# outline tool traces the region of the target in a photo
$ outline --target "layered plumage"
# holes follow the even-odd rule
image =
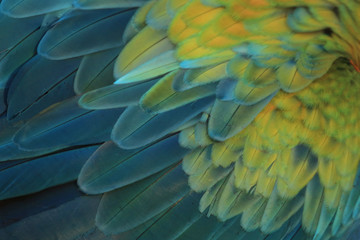
[[[0,86],[2,99],[0,105],[0,169],[2,210],[0,237],[6,239],[243,239],[347,239],[360,223],[360,198],[359,183],[360,131],[357,95],[360,88],[360,31],[360,2],[356,0],[338,1],[262,0],[256,1],[234,0],[153,0],[147,1],[105,0],[34,1],[3,0],[1,4],[0,27]]]

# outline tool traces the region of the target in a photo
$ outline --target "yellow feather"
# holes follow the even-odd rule
[[[114,77],[119,78],[137,67],[142,64],[150,60],[164,52],[173,48],[172,44],[167,38],[165,33],[155,30],[149,27],[146,27],[136,35],[126,46],[117,58],[114,69]]]

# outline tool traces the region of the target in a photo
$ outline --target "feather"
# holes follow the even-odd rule
[[[339,231],[341,227],[342,224],[344,211],[345,205],[346,204],[349,197],[349,193],[346,192],[342,194],[339,205],[336,212],[335,217],[333,221],[334,221],[331,228],[331,233],[332,235],[336,235]]]
[[[36,30],[41,26],[43,20],[43,16],[37,16],[24,19],[20,19],[14,18],[9,17],[0,12],[0,28],[2,29],[2,33],[0,37],[0,47],[1,51],[8,50],[16,45]]]
[[[54,1],[40,0],[3,0],[1,4],[1,10],[8,15],[12,17],[19,18],[29,17],[43,14],[56,11],[61,10],[72,7],[73,0],[58,0]]]
[[[79,14],[80,12],[75,11],[70,13],[64,17],[52,28],[48,31],[40,42],[38,48],[38,53],[45,57],[53,60],[57,60],[76,57],[120,46],[122,43],[122,34],[125,28],[122,24],[119,28],[118,22],[125,22],[129,20],[134,11],[134,10],[117,10],[109,10],[89,11]]]
[[[7,216],[10,221],[6,226],[2,226],[0,230],[0,239],[22,239],[37,240],[41,239],[54,240],[62,240],[75,239],[88,236],[94,231],[94,220],[97,207],[99,203],[100,197],[96,196],[91,197],[82,195],[77,189],[75,184],[67,184],[44,192],[18,199],[14,199],[4,204],[1,208],[2,216]],[[98,233],[99,236],[106,237],[102,234]],[[31,204],[24,204],[25,201]]]
[[[210,147],[202,148],[198,148],[192,151],[184,157],[182,165],[184,172],[185,172],[189,175],[197,175],[202,173],[206,171],[211,165],[211,159],[210,155],[211,149],[211,145]]]
[[[221,141],[223,141],[235,135],[245,128],[267,104],[271,99],[274,95],[270,95],[270,96],[261,101],[256,104],[251,106],[247,106],[241,105],[231,102],[216,101],[212,110],[210,114],[209,127],[209,135],[214,139]]]
[[[216,85],[208,85],[200,87],[193,88],[182,92],[178,92],[172,89],[172,83],[176,72],[171,72],[162,78],[144,94],[140,100],[140,106],[147,111],[153,113],[159,113],[168,111],[182,106],[192,102],[198,99],[204,98],[214,94]]]
[[[1,170],[0,173],[0,183],[1,181],[0,190],[0,199],[5,199],[24,195],[40,191],[47,188],[69,182],[75,180],[80,172],[81,167],[96,149],[98,145],[86,147],[56,153],[44,156],[26,160],[18,164]]]
[[[195,137],[195,128],[194,126],[190,126],[190,127],[184,129],[180,132],[179,137],[179,144],[184,147],[190,149],[194,149],[201,146],[196,142]]]
[[[295,63],[293,62],[289,62],[285,64],[283,64],[277,69],[276,74],[278,80],[281,87],[284,91],[291,92],[295,92],[300,90],[304,88],[309,85],[312,81],[304,77],[299,73]]]
[[[127,25],[127,26],[123,35],[123,40],[126,44],[127,43],[143,29],[147,26],[146,21],[146,17],[148,13],[151,10],[152,6],[156,3],[153,1],[147,1],[142,7],[137,10]]]
[[[327,206],[324,204],[323,203],[321,211],[318,225],[314,236],[314,240],[318,240],[322,238],[325,234],[326,236],[326,231],[328,228],[330,224],[330,223],[335,215],[336,211],[336,208],[332,208]]]
[[[94,9],[113,8],[122,8],[135,7],[139,7],[145,4],[148,0],[72,0],[75,2],[73,3],[76,8],[85,9]]]
[[[192,192],[185,196],[177,202],[152,225],[148,228],[139,236],[138,240],[157,239],[176,239],[185,231],[195,222],[201,217],[201,215],[197,208],[197,203],[200,199],[200,195]],[[163,226],[171,221],[172,224],[165,228]]]
[[[115,78],[120,78],[126,74],[133,70],[139,66],[151,60],[155,57],[160,55],[173,49],[173,44],[168,40],[166,36],[163,32],[157,31],[149,27],[145,27],[133,38],[131,40],[122,51],[118,57],[115,64],[114,70],[114,74]]]
[[[130,184],[152,175],[180,161],[184,155],[188,152],[188,150],[180,147],[177,142],[178,138],[176,135],[170,137],[144,147],[139,149],[127,150],[120,149],[113,142],[108,142],[102,145],[83,167],[79,176],[78,183],[82,190],[87,193],[96,194],[110,191]]]
[[[128,83],[132,83],[149,79],[160,76],[167,73],[178,69],[179,65],[177,60],[174,55],[174,51],[168,51],[155,57],[151,60],[137,67],[131,71],[121,77],[115,81],[115,84]]]
[[[190,192],[187,183],[185,173],[181,171],[181,166],[176,167],[153,176],[149,178],[121,189],[111,192],[105,194],[101,201],[96,219],[97,226],[106,233],[118,233],[126,231],[139,225],[145,222],[161,212],[167,209],[177,202]],[[140,207],[143,211],[138,211]],[[142,206],[146,206],[146,208],[142,208]]]
[[[25,64],[19,71],[13,79],[8,92],[8,111],[7,115],[8,119],[13,121],[26,120],[35,115],[39,112],[53,104],[64,100],[75,95],[72,90],[75,74],[79,64],[79,59],[74,59],[59,61],[54,61],[48,60],[39,56],[36,56]],[[33,89],[33,91],[27,91],[35,86],[40,86]]]
[[[261,225],[261,220],[265,209],[267,205],[267,200],[263,198],[259,198],[254,201],[245,210],[241,216],[240,225],[247,231],[253,231],[260,227]]]
[[[171,17],[168,13],[167,10],[167,6],[168,0],[158,0],[153,6],[149,12],[146,17],[146,23],[153,28],[157,30],[165,30],[169,27],[168,26],[171,21]]]
[[[196,86],[205,84],[218,81],[226,75],[226,70],[227,62],[208,67],[191,69],[187,70],[184,75],[184,81],[188,83],[192,86]]]
[[[151,114],[147,113],[140,108],[135,106],[128,107],[116,123],[112,132],[112,140],[123,148],[135,148],[143,146],[157,140],[175,130],[205,110],[213,101],[212,97],[207,97],[173,110],[164,113],[156,114]],[[132,118],[132,122],[128,120]]]
[[[113,83],[115,79],[113,77],[113,71],[115,60],[121,49],[118,48],[111,49],[88,55],[84,56],[81,62],[77,73],[76,74],[74,85],[74,89],[77,94],[81,94],[99,88],[109,85]]]
[[[209,136],[207,131],[207,127],[206,123],[202,122],[200,122],[195,125],[195,139],[197,143],[201,146],[207,146],[213,143],[212,139]]]
[[[82,109],[78,107],[77,102],[78,98],[73,98],[54,105],[49,108],[30,120],[19,130],[14,138],[14,142],[18,144],[24,149],[40,149],[66,147],[76,145],[80,145],[98,143],[109,140],[112,127],[119,115],[120,115],[124,109],[91,111]]]
[[[281,174],[282,177],[281,182],[279,179],[277,185],[280,195],[286,198],[292,197],[300,191],[303,187],[307,185],[309,181],[313,178],[317,171],[318,163],[317,158],[311,151],[307,146],[299,145],[292,149],[292,153],[289,159],[286,163],[285,174]]]
[[[302,219],[302,224],[305,230],[310,233],[314,234],[317,227],[320,214],[322,206],[323,194],[323,188],[321,185],[319,177],[316,174],[315,176],[309,183],[306,188],[304,206],[303,214]]]
[[[351,221],[353,213],[355,210],[355,205],[360,195],[359,183],[360,179],[360,172],[358,169],[356,177],[354,181],[354,187],[350,192],[350,194],[345,207],[344,210],[343,219],[342,223],[345,225],[348,224],[349,221]]]
[[[117,235],[112,235],[112,240],[127,240],[136,239],[143,234],[144,231],[150,227],[156,222],[160,219],[159,218],[167,212],[167,210],[164,210],[164,211],[160,213],[144,223],[143,223],[136,227],[127,231],[121,233]]]
[[[179,240],[188,240],[207,239],[211,239],[220,228],[224,225],[220,222],[214,217],[207,217],[203,215],[187,229],[176,239]]]
[[[251,105],[255,104],[269,96],[273,94],[279,90],[278,84],[274,84],[268,85],[264,87],[252,87],[246,84],[242,81],[238,81],[233,93],[234,95],[234,101],[240,104],[247,105]]]
[[[1,119],[0,117],[0,130],[1,128],[0,135],[0,161],[17,160],[15,159],[29,158],[34,157],[48,153],[53,151],[53,149],[46,149],[42,151],[27,151],[19,149],[18,145],[13,142],[13,137],[16,132],[20,129],[21,125],[22,124],[15,124],[9,123],[6,119],[6,117],[2,117]]]
[[[228,175],[232,169],[232,168],[228,167],[230,168],[215,167],[211,166],[204,170],[206,171],[200,172],[201,173],[195,175],[191,175],[189,178],[189,185],[194,191],[199,192],[204,191],[210,188],[220,181]]]
[[[304,202],[304,194],[300,193],[292,199],[287,199],[281,198],[278,194],[276,188],[270,197],[268,201],[263,215],[261,221],[261,230],[266,233],[274,232],[274,230],[278,230],[289,218],[301,208]]]
[[[111,85],[93,90],[84,94],[79,100],[79,104],[82,108],[89,109],[106,109],[124,107],[134,105],[136,105],[145,92],[149,90],[158,80],[158,79],[148,81],[126,84],[115,85]]]
[[[46,30],[46,28],[41,28],[31,33],[14,46],[10,48],[5,52],[4,56],[0,56],[0,88],[5,87],[6,81],[11,80],[12,76],[17,69],[35,55],[37,45],[39,41],[42,37]]]

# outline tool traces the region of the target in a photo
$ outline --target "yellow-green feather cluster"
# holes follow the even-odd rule
[[[338,1],[228,0],[193,0],[189,1],[153,0],[137,12],[128,28],[127,44],[117,60],[115,68],[116,84],[135,83],[158,78],[157,83],[144,94],[139,103],[142,108],[152,114],[163,113],[201,99],[213,97],[215,102],[194,120],[195,124],[182,128],[179,139],[180,145],[193,150],[183,159],[183,168],[189,176],[189,184],[194,191],[204,192],[199,209],[224,220],[241,214],[241,226],[249,231],[259,228],[266,233],[274,232],[287,222],[290,230],[301,220],[304,229],[315,239],[325,239],[342,231],[358,216],[357,210],[352,211],[359,196],[353,187],[359,163],[360,127],[357,121],[360,117],[356,110],[360,105],[357,100],[360,78],[351,65],[359,64],[359,21],[356,16],[360,8],[360,3],[354,0]]]

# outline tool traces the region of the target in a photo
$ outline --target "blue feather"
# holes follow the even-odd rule
[[[8,93],[8,111],[7,116],[9,120],[17,121],[27,119],[35,115],[42,110],[53,104],[64,100],[75,95],[73,91],[73,84],[76,71],[80,62],[80,59],[74,59],[59,61],[51,61],[39,56],[36,56],[24,65],[16,75],[11,84]],[[28,90],[32,88],[32,92]]]
[[[113,76],[113,70],[115,61],[121,49],[118,48],[111,49],[88,55],[84,56],[82,60],[78,71],[75,78],[74,89],[77,94],[81,94],[86,92],[112,84],[115,80]]]
[[[112,8],[135,7],[137,7],[141,6],[147,2],[147,0],[74,0],[74,3],[75,7],[82,9],[93,9]]]
[[[112,140],[122,147],[127,149],[140,147],[150,143],[172,132],[205,110],[209,106],[213,103],[213,97],[207,97],[167,112],[159,114],[153,114],[147,113],[140,108],[135,106],[127,108],[115,125],[112,134]]]
[[[124,107],[132,105],[136,105],[145,92],[149,90],[158,80],[154,79],[149,81],[127,84],[115,85],[111,85],[94,90],[84,94],[79,101],[80,106],[87,109],[108,109],[113,108]]]
[[[95,151],[98,146],[93,146],[71,150],[57,153],[46,156],[26,160],[26,161],[4,169],[0,170],[0,199],[10,198],[24,195],[40,191],[47,188],[76,180],[81,168],[85,162],[91,155]]]
[[[123,110],[119,109],[92,111],[79,108],[77,104],[78,98],[76,97],[51,106],[27,122],[17,133],[14,137],[14,141],[24,149],[41,149],[65,147],[88,144],[99,143],[109,140],[112,127]]]
[[[116,10],[109,10],[87,11],[86,12],[76,11],[72,12],[60,19],[58,23],[46,33],[44,37],[40,42],[38,48],[38,53],[49,59],[57,60],[76,57],[112,48],[119,47],[122,43],[122,35],[125,28],[125,24],[118,25],[119,21],[124,23],[128,21],[134,12],[134,10],[114,9]]]
[[[60,10],[72,7],[73,0],[50,0],[52,1],[44,0],[3,0],[1,6],[1,11],[12,17],[18,18],[29,17],[43,14]]]
[[[169,170],[153,176],[149,178],[121,189],[106,193],[101,201],[96,219],[97,226],[106,233],[110,233],[114,234],[127,231],[149,220],[153,217],[170,207],[186,195],[190,190],[187,183],[187,178],[180,165]]]
[[[94,221],[100,198],[99,196],[90,197],[86,196],[79,192],[74,183],[59,186],[37,194],[2,202],[0,209],[1,213],[0,218],[0,239],[37,240],[58,240],[81,239],[89,239],[91,233],[95,232]],[[105,240],[106,238],[103,234],[99,233],[99,240]]]
[[[189,151],[179,146],[177,134],[166,139],[139,149],[128,150],[124,150],[120,148],[112,142],[108,142],[101,146],[83,167],[79,176],[78,182],[81,189],[85,192],[95,194],[106,192],[128,185],[152,175],[180,161],[184,155]]]

